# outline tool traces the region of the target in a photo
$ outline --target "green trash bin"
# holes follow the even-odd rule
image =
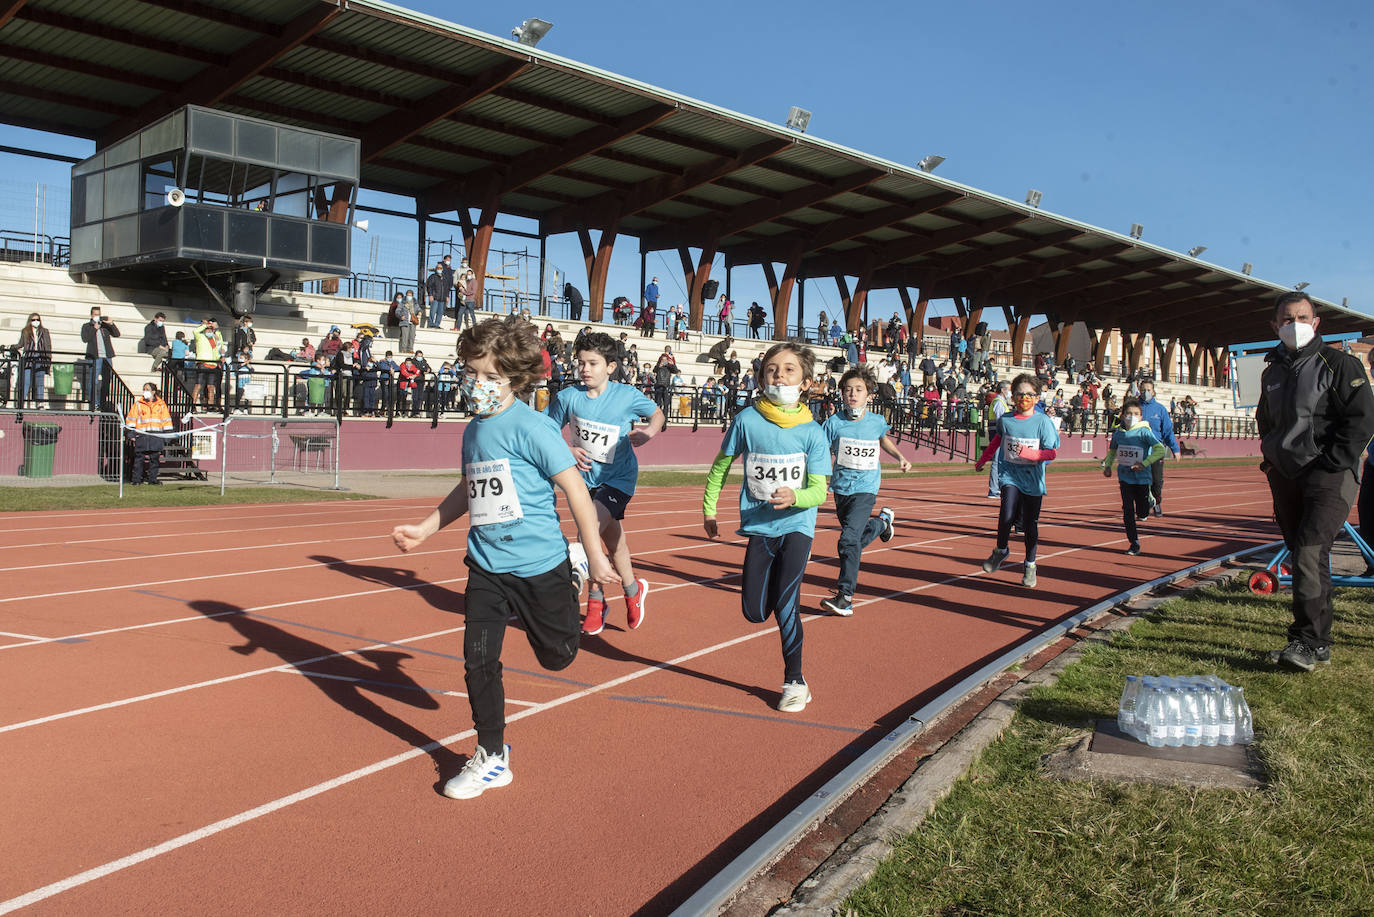
[[[312,376],[307,379],[308,400],[310,407],[321,407],[325,404],[327,379],[322,376]]]
[[[21,472],[22,476],[33,478],[49,478],[53,476],[53,468],[56,445],[61,428],[59,424],[47,422],[25,422],[21,431],[24,444],[24,460]]]
[[[73,388],[74,365],[70,363],[53,363],[51,368],[53,378],[52,385],[52,392],[56,395],[67,396],[71,395]]]

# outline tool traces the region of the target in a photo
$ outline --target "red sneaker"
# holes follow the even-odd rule
[[[588,598],[587,605],[587,613],[582,626],[582,634],[589,636],[596,635],[603,631],[604,623],[605,603],[604,599]]]
[[[640,589],[633,598],[626,596],[628,626],[631,630],[636,629],[642,624],[645,612],[645,601],[649,588],[648,582],[641,578],[636,581]]]

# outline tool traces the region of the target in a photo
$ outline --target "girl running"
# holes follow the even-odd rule
[[[1149,423],[1143,420],[1141,402],[1129,397],[1122,405],[1119,428],[1112,433],[1109,451],[1102,464],[1104,476],[1110,477],[1112,464],[1117,464],[1122,504],[1123,522],[1129,543],[1126,554],[1137,555],[1141,552],[1136,521],[1148,516],[1153,505],[1151,465],[1167,453],[1167,448],[1155,435]]]
[[[737,533],[748,537],[741,592],[742,612],[749,622],[762,623],[775,614],[782,643],[784,681],[777,709],[783,712],[800,712],[813,697],[802,673],[802,626],[800,616],[800,589],[813,538],[819,504],[824,501],[831,464],[829,444],[803,399],[813,380],[814,357],[809,347],[785,341],[770,348],[762,359],[760,384],[762,397],[738,413],[727,430],[721,449],[708,475],[703,502],[703,525],[708,538],[718,537],[716,506],[727,472],[736,457],[742,458],[746,477],[739,498],[741,522]]]
[[[996,547],[982,566],[985,572],[992,573],[998,570],[1009,554],[1009,535],[1014,524],[1023,535],[1026,553],[1022,582],[1027,588],[1036,586],[1036,555],[1038,544],[1038,520],[1045,492],[1045,464],[1056,457],[1060,441],[1057,431],[1048,416],[1035,410],[1040,391],[1040,382],[1035,376],[1022,373],[1012,381],[1012,402],[1014,411],[1002,415],[997,422],[997,431],[974,467],[978,472],[995,453],[999,459],[1000,511]]]

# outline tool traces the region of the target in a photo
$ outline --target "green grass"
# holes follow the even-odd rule
[[[217,483],[166,483],[160,487],[125,487],[125,496],[121,500],[114,485],[103,485],[68,487],[0,487],[0,512],[152,507],[212,506],[259,503],[292,503],[343,500],[364,500],[377,499],[371,495],[330,490],[286,487],[237,487],[229,489],[221,497]]]
[[[989,748],[950,794],[844,906],[857,915],[1054,914],[1153,915],[1196,914],[1374,914],[1374,691],[1374,604],[1362,590],[1345,590],[1338,596],[1332,663],[1306,675],[1276,670],[1261,655],[1285,642],[1289,594],[1257,599],[1238,579],[1162,606],[1107,647],[1091,649],[1052,686],[1034,690],[1001,740]],[[1268,773],[1269,785],[1258,793],[1094,782],[1067,782],[1045,776],[1041,757],[1077,741],[1098,717],[1112,717],[1125,674],[1210,674],[1245,687],[1257,730],[1256,750]]]

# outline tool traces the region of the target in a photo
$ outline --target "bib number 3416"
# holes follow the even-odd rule
[[[507,458],[488,462],[472,463],[465,466],[464,475],[468,490],[469,506],[469,519],[471,526],[515,521],[524,517]]]
[[[759,501],[767,501],[778,488],[785,487],[800,489],[805,485],[805,453],[786,455],[750,454],[746,463],[746,485],[750,496]]]

